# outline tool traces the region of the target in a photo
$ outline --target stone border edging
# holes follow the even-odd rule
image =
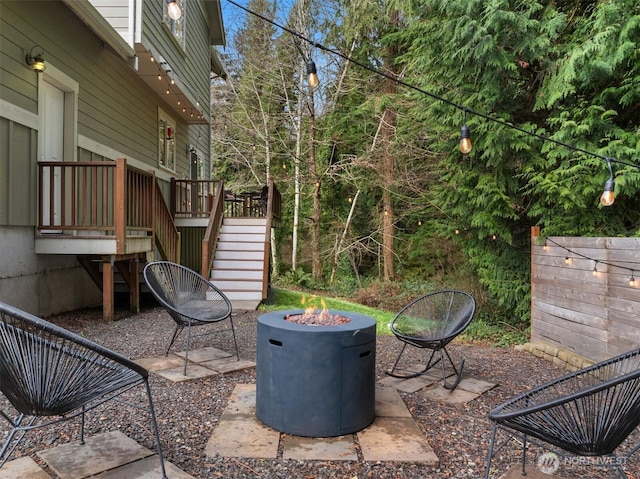
[[[540,342],[531,342],[520,345],[516,345],[514,349],[517,351],[523,351],[553,362],[556,365],[570,371],[575,371],[594,364],[594,361],[570,351],[561,348],[541,340]]]

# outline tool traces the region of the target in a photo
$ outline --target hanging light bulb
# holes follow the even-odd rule
[[[162,77],[160,71],[158,71],[158,75],[157,76],[158,80],[162,80]]]
[[[610,178],[605,181],[602,196],[601,194],[600,202],[604,207],[610,206],[614,203],[615,199],[615,184],[613,178],[613,174],[611,166],[611,162],[609,158],[606,159],[610,174]]]
[[[176,0],[167,0],[167,13],[169,17],[173,20],[178,20],[182,15],[182,11]]]
[[[565,264],[570,265],[572,263],[572,259],[568,256],[566,256],[565,259]]]
[[[597,261],[594,262],[593,272],[593,276],[598,276],[597,263]]]
[[[615,199],[615,192],[614,194],[615,185],[614,181],[611,177],[610,179],[606,180],[604,185],[603,192],[600,199],[600,203],[605,207],[610,206],[614,203]]]
[[[470,133],[469,129],[465,123],[461,129],[459,148],[462,154],[468,154],[472,149],[472,144],[470,138]]]
[[[631,272],[631,275],[629,279],[629,286],[634,287],[636,286],[636,281],[633,272]]]
[[[308,76],[307,80],[310,88],[314,88],[318,86],[319,82],[316,66],[314,61],[310,59],[306,65],[306,71]]]

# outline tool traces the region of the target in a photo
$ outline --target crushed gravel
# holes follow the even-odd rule
[[[418,426],[424,433],[441,463],[436,467],[407,463],[352,461],[310,461],[284,460],[281,454],[274,460],[247,458],[205,457],[204,449],[237,383],[255,383],[255,368],[176,384],[154,374],[150,376],[154,404],[159,422],[162,445],[166,459],[195,478],[280,479],[363,479],[367,478],[408,479],[440,478],[473,479],[483,478],[491,432],[491,424],[487,416],[492,408],[525,389],[562,375],[565,371],[549,362],[512,348],[494,347],[481,344],[462,344],[455,342],[447,347],[455,361],[465,357],[464,375],[496,383],[496,387],[466,404],[451,404],[427,398],[420,392],[401,395]],[[54,317],[48,320],[134,359],[162,355],[175,325],[163,309],[148,303],[139,314],[134,315],[125,310],[116,310],[116,320],[105,324],[100,309],[82,310]],[[143,414],[111,401],[88,414],[86,427],[88,435],[118,429],[144,446],[153,449],[151,430]],[[78,429],[75,421],[28,433],[15,455],[29,455],[44,466],[34,452],[78,439]],[[260,312],[239,312],[234,318],[241,357],[255,361],[256,349],[256,323]],[[384,378],[400,349],[400,342],[392,336],[378,335],[376,350],[377,378]],[[520,459],[518,445],[512,442],[499,452],[494,462],[494,478]],[[567,478],[593,478],[606,477],[598,467],[565,465],[558,473]],[[211,345],[231,351],[230,334],[195,338],[192,348]],[[640,478],[639,462],[633,458],[625,467],[630,478]],[[12,411],[7,401],[0,396],[0,410]],[[635,431],[623,446],[627,448],[639,438]],[[3,420],[0,427],[0,434],[6,438],[7,424]],[[538,456],[535,449],[528,456],[532,462]],[[413,354],[425,353],[417,350]]]

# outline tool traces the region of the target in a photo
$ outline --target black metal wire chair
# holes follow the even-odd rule
[[[485,478],[489,478],[492,458],[512,437],[522,441],[522,471],[525,471],[527,441],[549,449],[558,448],[558,454],[590,457],[609,456],[607,460],[600,463],[611,465],[621,477],[626,478],[622,465],[640,446],[634,446],[626,456],[617,457],[614,453],[618,447],[640,423],[640,348],[566,375],[523,393],[500,405],[489,413],[493,426]],[[507,438],[496,447],[496,435],[499,430],[506,432]]]
[[[219,329],[213,332],[231,331],[237,359],[239,360],[239,356],[233,320],[231,303],[225,295],[209,281],[199,274],[184,266],[166,261],[156,261],[146,265],[143,271],[144,280],[152,293],[177,324],[165,353],[166,356],[180,333],[186,328],[184,365],[183,374],[187,375],[187,366],[192,327],[209,325],[229,319],[230,327],[226,329]]]
[[[155,413],[146,369],[125,357],[60,327],[4,303],[0,303],[0,390],[15,409],[16,415],[0,410],[0,416],[9,422],[12,428],[0,452],[0,468],[7,461],[28,431],[80,417],[81,422],[80,441],[84,445],[85,412],[113,399],[120,400],[119,396],[137,386],[145,385],[148,404],[147,409],[151,417],[156,448],[160,460],[163,479],[166,474]]]
[[[464,358],[457,369],[445,347],[467,328],[473,318],[475,311],[475,300],[470,294],[462,291],[448,290],[428,293],[410,302],[400,310],[390,324],[391,330],[396,337],[404,343],[402,348],[391,370],[387,371],[388,375],[399,378],[412,378],[426,373],[440,362],[441,365],[443,386],[448,389],[455,389],[461,380],[464,363]],[[424,368],[417,371],[412,370],[402,365],[401,360],[407,345],[431,350],[431,354]],[[452,384],[447,383],[444,357],[446,356],[456,376]]]

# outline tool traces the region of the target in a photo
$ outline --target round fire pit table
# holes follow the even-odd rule
[[[341,324],[329,325],[301,324],[287,320],[286,317],[305,314],[303,310],[272,312],[259,316],[257,330],[256,391],[256,416],[265,424],[278,431],[294,435],[313,437],[332,437],[357,432],[372,423],[375,413],[375,363],[376,321],[369,316],[345,311],[331,311],[327,313],[349,320]]]

